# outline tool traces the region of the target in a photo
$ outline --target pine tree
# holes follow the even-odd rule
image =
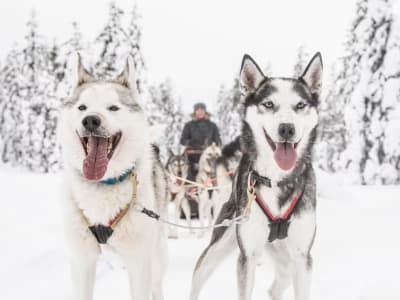
[[[141,16],[139,14],[137,6],[135,5],[132,10],[130,17],[130,21],[127,28],[126,33],[126,43],[128,50],[128,54],[132,56],[134,61],[137,78],[137,83],[138,89],[140,93],[144,91],[145,71],[145,64],[143,56],[141,52],[141,41],[142,35],[140,23]]]
[[[302,45],[300,45],[297,51],[296,63],[295,64],[293,74],[294,76],[292,77],[296,78],[300,77],[302,74],[307,65],[306,65],[310,58],[310,56],[306,49],[306,47],[303,43]]]
[[[217,98],[217,111],[216,115],[217,119],[217,123],[220,130],[220,134],[222,139],[223,144],[229,143],[234,139],[240,134],[242,124],[241,119],[240,103],[242,95],[240,90],[239,79],[235,78],[232,86],[227,89],[222,85],[220,89]]]
[[[48,85],[46,73],[48,68],[47,49],[44,39],[38,32],[37,27],[38,27],[35,12],[33,12],[31,18],[27,23],[28,33],[25,38],[25,46],[23,50],[23,74],[22,89],[24,92],[22,96],[22,100],[27,106],[25,121],[25,137],[21,142],[24,147],[24,153],[23,166],[33,171],[46,171],[46,167],[43,159],[41,142],[44,137],[44,122],[43,118],[46,107],[46,98],[45,87]]]
[[[181,103],[177,99],[173,90],[171,81],[168,79],[159,84],[151,86],[149,89],[149,100],[147,104],[146,110],[148,114],[150,124],[155,125],[161,125],[163,128],[163,134],[161,138],[160,144],[165,146],[161,152],[163,158],[166,158],[166,150],[170,149],[179,153],[179,138],[183,128],[183,117],[184,119]]]
[[[95,40],[96,48],[97,51],[94,74],[97,78],[104,79],[110,79],[116,77],[121,70],[120,66],[116,66],[118,58],[126,56],[127,52],[124,43],[127,37],[122,25],[123,10],[116,5],[114,1],[110,3],[108,22]]]
[[[336,141],[329,141],[327,153],[335,153],[339,161],[338,166],[330,169],[338,169],[345,168],[352,173],[358,174],[360,182],[364,184],[379,183],[392,183],[398,180],[398,173],[388,160],[390,156],[387,145],[387,137],[385,130],[391,123],[391,115],[399,100],[388,92],[388,68],[393,61],[399,58],[399,52],[391,50],[397,36],[393,22],[393,0],[362,0],[357,3],[356,18],[352,25],[346,44],[346,54],[341,61],[339,72],[334,81],[332,89],[326,102],[331,106],[326,111],[329,115],[324,118],[338,123],[333,133]],[[343,134],[344,126],[348,130]]]
[[[83,58],[89,57],[89,52],[83,44],[83,39],[78,22],[72,22],[72,28],[71,37],[65,41],[60,44],[58,51],[58,56],[56,60],[53,59],[53,65],[56,64],[58,65],[54,67],[59,70],[60,74],[56,80],[58,84],[57,87],[56,94],[59,99],[65,98],[72,89],[72,81],[71,83],[72,76],[67,76],[72,74],[71,66],[68,64],[71,60],[73,55],[76,55],[76,53],[81,53]],[[88,64],[88,68],[89,66],[92,64]]]
[[[324,88],[324,90],[328,90],[327,96],[325,93],[322,94],[319,112],[320,118],[318,129],[318,141],[316,145],[316,160],[319,168],[328,172],[335,172],[342,171],[346,168],[345,163],[341,159],[341,154],[345,151],[347,143],[347,132],[344,117],[344,107],[343,98],[339,95],[335,85],[336,80],[340,82],[343,73],[339,73],[339,77],[334,69],[332,71],[331,77],[336,79],[331,85]]]
[[[21,163],[23,155],[23,146],[18,142],[24,138],[23,125],[24,119],[22,113],[24,109],[23,103],[21,99],[21,92],[20,83],[22,72],[22,55],[15,44],[8,54],[5,61],[4,66],[1,70],[0,75],[0,81],[2,89],[2,103],[0,107],[0,139],[2,140],[1,151],[1,160],[12,165],[18,165]]]

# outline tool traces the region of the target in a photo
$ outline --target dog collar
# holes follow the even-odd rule
[[[130,174],[134,171],[134,168],[131,169],[126,171],[121,175],[117,177],[109,178],[99,181],[100,183],[108,185],[113,185],[122,182],[128,178]]]

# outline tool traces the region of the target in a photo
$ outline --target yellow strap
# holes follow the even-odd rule
[[[133,204],[136,204],[137,200],[137,184],[138,186],[137,175],[133,173],[131,175],[132,190],[132,194],[131,199]]]
[[[131,203],[136,205],[137,199],[137,186],[138,182],[137,179],[137,175],[132,173],[131,176],[132,189],[131,202],[121,211],[119,213],[115,218],[113,222],[110,226],[113,230],[115,229],[118,224],[126,214],[128,211],[130,207]],[[82,215],[89,227],[91,223],[85,215],[83,211],[82,210]]]
[[[256,192],[254,187],[252,186],[248,186],[247,191],[247,204],[244,211],[246,216],[248,216],[250,215],[252,203],[253,203],[256,197]]]
[[[113,230],[115,229],[118,224],[126,214],[128,212],[130,205],[128,204],[116,217],[113,222],[110,226]]]
[[[249,217],[251,210],[252,203],[253,203],[256,197],[256,191],[255,186],[256,182],[252,182],[251,179],[251,173],[252,175],[251,171],[248,175],[248,177],[247,184],[248,182],[247,189],[247,204],[244,212],[247,217]]]

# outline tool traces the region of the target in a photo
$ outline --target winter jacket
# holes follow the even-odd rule
[[[216,124],[207,119],[197,119],[189,122],[185,124],[182,134],[180,142],[183,146],[194,148],[202,148],[215,142],[217,145],[221,145],[221,141],[218,128],[217,128]]]

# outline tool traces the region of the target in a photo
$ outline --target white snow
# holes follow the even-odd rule
[[[400,186],[365,186],[337,185],[338,180],[320,174],[318,208],[318,233],[313,250],[314,260],[314,268],[312,288],[312,299],[337,300],[353,300],[400,299],[400,288],[398,281],[400,274],[400,241],[399,237],[400,219]],[[59,175],[34,175],[3,169],[0,173],[1,190],[0,211],[1,246],[0,251],[0,299],[12,300],[19,299],[42,300],[71,299],[68,261],[63,236],[60,206],[60,195],[59,188],[61,179]],[[166,298],[175,300],[188,299],[192,271],[197,258],[208,242],[208,238],[199,239],[195,236],[181,231],[181,239],[169,241],[169,268],[166,280],[165,291]],[[99,262],[95,292],[95,299],[129,299],[127,276],[121,262],[107,251]],[[237,255],[231,255],[210,279],[203,291],[201,299],[236,299],[235,263]],[[267,290],[272,278],[271,265],[267,260],[257,271],[254,295],[253,299],[268,299]],[[290,289],[285,296],[285,300],[294,298]]]

